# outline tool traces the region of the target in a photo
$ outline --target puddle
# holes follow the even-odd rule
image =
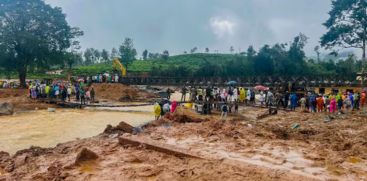
[[[107,124],[116,125],[122,121],[123,121],[134,126],[144,124],[154,119],[153,113],[149,112],[128,112],[106,111],[74,110],[70,109],[56,109],[56,112],[48,112],[44,110],[21,113],[11,116],[0,116],[0,150],[13,154],[18,150],[29,148],[30,146],[53,147],[60,143],[74,140],[78,138],[85,138],[95,136],[103,132]]]

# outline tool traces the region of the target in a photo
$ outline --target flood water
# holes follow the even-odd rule
[[[122,121],[123,121],[134,126],[137,126],[148,122],[154,119],[154,116],[152,112],[153,108],[144,107],[141,112],[101,111],[103,110],[84,110],[62,109],[56,109],[56,112],[48,112],[47,110],[43,110],[20,113],[10,116],[4,116],[0,117],[0,151],[5,151],[13,154],[19,150],[29,148],[30,146],[53,147],[60,143],[74,140],[80,138],[85,138],[95,136],[103,132],[107,124],[116,125]]]

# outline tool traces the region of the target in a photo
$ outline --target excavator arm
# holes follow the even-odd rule
[[[113,60],[113,69],[119,71],[124,78],[126,75],[126,69],[123,65],[118,58],[117,58]]]

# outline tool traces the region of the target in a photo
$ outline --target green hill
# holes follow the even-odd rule
[[[161,59],[135,60],[128,68],[128,74],[134,74],[149,73],[153,75],[163,75],[170,74],[170,72],[178,72],[183,71],[184,75],[180,74],[183,76],[194,75],[198,71],[208,66],[214,65],[219,67],[234,61],[238,60],[242,62],[247,60],[245,56],[229,54],[207,54],[199,53],[197,54],[190,54],[171,56],[167,60]],[[88,66],[80,66],[73,69],[74,74],[79,75],[91,75],[103,72],[112,72],[112,63],[102,63]]]

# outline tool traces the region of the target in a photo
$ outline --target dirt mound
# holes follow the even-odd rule
[[[50,107],[55,107],[55,105],[53,105],[37,102],[39,101],[30,100],[28,96],[29,94],[27,89],[0,89],[0,102],[7,102],[13,105],[14,107],[14,112],[21,111],[25,111],[39,109],[46,109]]]
[[[134,127],[124,122],[120,122],[117,126],[113,127],[112,125],[107,125],[107,126],[104,131],[104,133],[108,134],[119,133],[133,133],[134,129]]]
[[[140,89],[134,87],[121,84],[110,84],[104,83],[102,84],[93,84],[92,86],[94,87],[96,94],[96,98],[100,100],[127,102],[138,101],[142,101],[146,102],[159,97],[158,96]]]
[[[4,102],[6,103],[0,103],[0,116],[3,115],[12,115],[14,112],[14,106],[10,103]]]
[[[99,158],[99,156],[94,152],[86,148],[83,148],[78,154],[75,161],[75,165],[81,166],[80,165],[83,163],[87,161],[95,160]]]

